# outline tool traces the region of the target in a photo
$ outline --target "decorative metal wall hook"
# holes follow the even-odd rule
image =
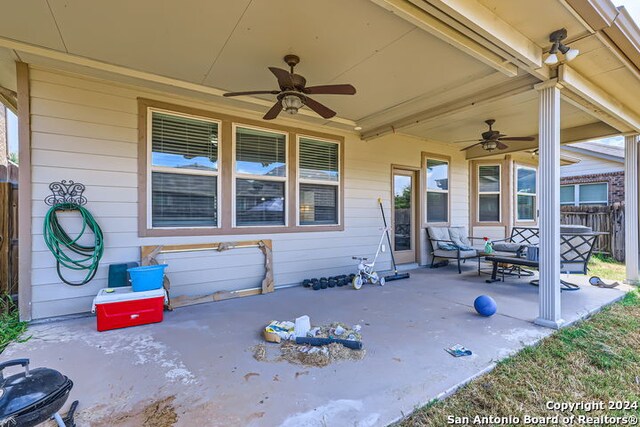
[[[82,195],[86,188],[84,184],[75,182],[72,180],[67,181],[63,180],[59,182],[53,182],[49,184],[49,188],[52,194],[47,196],[43,201],[49,206],[53,206],[57,204],[67,204],[84,205],[87,203],[87,199]]]

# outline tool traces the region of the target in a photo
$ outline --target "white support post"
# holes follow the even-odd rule
[[[639,219],[638,214],[638,135],[631,135],[625,137],[625,226],[625,247],[626,283],[638,285],[639,281],[639,268],[638,223]]]
[[[560,91],[561,87],[556,80],[551,80],[535,86],[539,93],[539,188],[538,193],[540,212],[539,224],[540,230],[539,277],[539,316],[534,322],[539,325],[557,329],[565,322],[561,319],[560,262]]]

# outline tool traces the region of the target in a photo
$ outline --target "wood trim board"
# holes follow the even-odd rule
[[[230,291],[218,291],[212,294],[196,296],[180,296],[173,298],[169,298],[169,309],[207,302],[223,300],[240,297],[274,292],[275,286],[273,267],[273,244],[271,240],[264,239],[262,240],[238,241],[193,244],[165,245],[155,245],[141,246],[140,253],[141,265],[151,265],[158,264],[157,257],[162,254],[207,251],[215,251],[220,252],[233,249],[244,248],[258,248],[264,256],[265,275],[261,283],[261,287]],[[170,282],[165,275],[164,286],[170,296]]]

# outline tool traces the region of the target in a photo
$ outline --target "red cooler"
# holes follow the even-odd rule
[[[102,288],[94,299],[92,311],[97,314],[97,330],[101,331],[160,322],[163,320],[163,314],[164,304],[167,296],[164,289],[159,289],[147,291],[133,292],[131,287]]]

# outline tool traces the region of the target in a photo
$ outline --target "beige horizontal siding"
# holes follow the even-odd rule
[[[580,158],[580,162],[572,165],[560,166],[561,177],[582,176],[586,175],[610,173],[613,172],[624,172],[624,164],[583,154],[579,154],[574,152],[567,152],[566,154],[571,156]]]
[[[421,151],[444,153],[452,157],[452,178],[450,195],[452,202],[452,224],[468,224],[467,162],[458,150],[442,144],[395,135],[366,143],[351,135],[345,135],[345,201],[344,212],[345,232],[263,234],[235,236],[210,236],[155,238],[139,238],[137,231],[137,97],[145,97],[203,109],[217,109],[202,101],[164,94],[105,81],[34,67],[31,74],[32,116],[32,195],[33,257],[32,262],[33,318],[41,318],[89,311],[93,297],[107,282],[109,264],[139,260],[140,245],[201,243],[272,238],[275,279],[277,287],[298,283],[305,278],[351,273],[355,267],[352,256],[373,256],[380,237],[382,223],[377,200],[381,196],[387,215],[391,211],[390,176],[392,164],[421,167]],[[65,179],[86,184],[87,207],[104,230],[105,253],[94,280],[85,286],[73,287],[61,283],[56,273],[55,260],[43,242],[42,223],[48,208],[42,201],[48,194],[48,183]],[[194,295],[259,286],[263,276],[263,256],[256,248],[222,252],[205,252],[163,255],[169,266],[167,273],[172,281],[172,295]],[[61,223],[71,232],[79,231],[79,222],[70,214],[61,214]],[[379,259],[380,270],[391,268],[388,250]],[[69,278],[79,278],[78,274],[71,272]],[[323,127],[323,132],[334,133]]]

